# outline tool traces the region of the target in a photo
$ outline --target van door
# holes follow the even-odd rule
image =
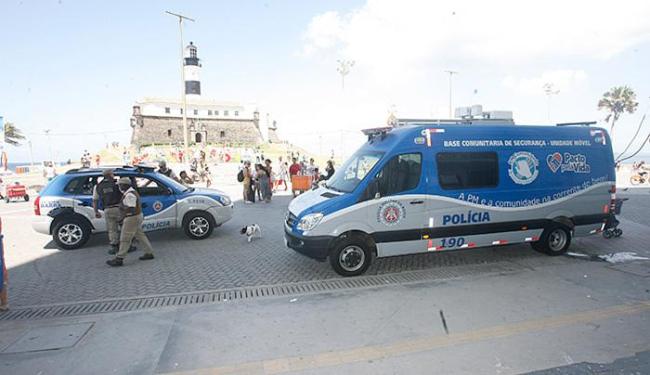
[[[374,230],[373,237],[377,246],[378,257],[383,257],[427,251],[427,241],[422,238],[422,230],[427,227],[428,217],[426,211],[426,197],[421,193],[426,185],[422,165],[422,154],[414,152],[396,155],[388,161],[370,182],[363,197],[369,201],[367,207],[368,222]]]

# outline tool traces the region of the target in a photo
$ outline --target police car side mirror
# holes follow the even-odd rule
[[[173,190],[171,188],[167,188],[165,191],[165,195],[171,195],[173,194]]]

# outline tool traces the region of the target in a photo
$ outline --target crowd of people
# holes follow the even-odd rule
[[[254,165],[249,161],[242,161],[240,167],[238,174],[238,181],[243,184],[243,199],[246,204],[251,204],[256,202],[256,196],[258,201],[270,202],[274,193],[283,186],[285,191],[288,191],[290,182],[293,197],[305,190],[303,188],[297,187],[294,178],[301,176],[307,177],[308,185],[311,187],[322,181],[328,180],[335,173],[334,162],[329,159],[326,164],[325,173],[321,174],[319,167],[315,164],[315,160],[311,157],[308,163],[304,160],[299,162],[297,157],[293,156],[291,165],[280,156],[278,159],[278,166],[277,171],[273,168],[271,159],[262,159],[264,163],[255,163]]]

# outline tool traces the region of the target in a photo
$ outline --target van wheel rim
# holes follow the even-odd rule
[[[365,253],[359,246],[353,245],[349,246],[342,250],[339,256],[339,264],[345,271],[352,272],[359,270],[363,265],[365,261]]]
[[[83,236],[83,231],[79,225],[70,223],[64,225],[59,229],[58,234],[59,240],[63,243],[67,245],[75,245],[80,241]]]
[[[565,231],[560,229],[555,229],[550,233],[549,238],[549,248],[553,251],[557,252],[562,250],[566,244],[568,239],[567,235]]]
[[[192,219],[191,219],[189,223],[189,229],[192,234],[197,237],[201,237],[205,235],[207,232],[209,228],[209,223],[205,218],[201,217],[196,217]]]

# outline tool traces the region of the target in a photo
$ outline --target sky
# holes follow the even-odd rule
[[[384,125],[391,111],[399,117],[448,118],[450,69],[459,73],[453,76],[452,107],[480,104],[487,110],[510,110],[518,124],[543,124],[578,121],[602,121],[606,114],[597,110],[598,99],[612,86],[627,85],[636,91],[639,104],[636,114],[621,116],[614,135],[614,149],[624,149],[650,104],[650,1],[620,1],[613,7],[611,1],[385,1],[107,1],[0,1],[4,29],[0,36],[0,115],[24,131],[31,141],[35,161],[49,158],[50,149],[59,160],[79,158],[84,149],[97,150],[109,141],[129,142],[131,106],[142,97],[178,97],[180,90],[178,22],[164,10],[183,13],[197,20],[184,26],[185,42],[194,41],[203,65],[201,76],[203,96],[219,100],[255,102],[273,114],[283,138],[314,151],[349,154],[363,141],[359,129]],[[30,161],[29,146],[7,147],[11,160]],[[355,61],[342,87],[337,60]],[[548,97],[542,86],[550,82],[558,93]],[[642,134],[650,133],[650,124],[645,123]],[[51,130],[50,144],[43,132]]]

